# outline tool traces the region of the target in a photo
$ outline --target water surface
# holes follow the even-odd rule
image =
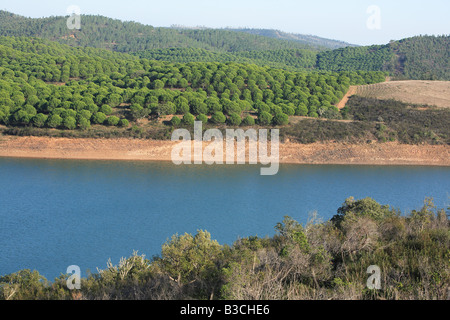
[[[104,268],[109,257],[116,264],[122,256],[130,256],[135,249],[149,257],[160,252],[161,245],[174,234],[194,233],[199,229],[207,230],[222,244],[231,244],[240,237],[274,235],[274,225],[288,215],[303,223],[307,221],[309,215],[315,211],[325,220],[331,218],[347,197],[363,198],[369,196],[383,204],[388,204],[405,212],[422,207],[424,197],[434,197],[437,207],[449,206],[450,178],[450,167],[382,166],[282,165],[277,176],[259,176],[260,166],[217,165],[177,166],[170,163],[148,162],[50,160],[0,158],[0,276],[23,269],[35,269],[51,280],[65,271],[68,265],[80,265],[84,277],[88,269],[96,273],[96,267]]]

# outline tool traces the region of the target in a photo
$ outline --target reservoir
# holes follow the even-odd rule
[[[382,204],[388,204],[405,214],[422,206],[425,197],[433,197],[437,208],[447,208],[450,204],[450,167],[398,166],[282,165],[276,176],[260,176],[260,165],[187,165],[176,166],[172,163],[158,162],[57,160],[0,158],[0,276],[24,269],[36,270],[52,281],[71,265],[79,265],[84,278],[89,271],[95,273],[97,267],[104,269],[109,258],[117,265],[121,257],[129,257],[135,249],[149,258],[160,253],[161,245],[174,234],[195,233],[198,229],[206,230],[221,244],[231,244],[239,238],[251,236],[271,236],[275,234],[274,226],[287,215],[304,224],[314,211],[323,220],[329,220],[350,195],[357,199],[371,197]]]

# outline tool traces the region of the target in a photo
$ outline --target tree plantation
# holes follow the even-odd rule
[[[386,75],[382,72],[293,72],[247,64],[210,62],[182,63],[173,63],[149,60],[103,50],[75,48],[36,38],[18,37],[0,37],[0,75],[0,123],[11,126],[26,126],[73,129],[88,129],[91,124],[128,127],[129,123],[142,118],[178,115],[182,117],[181,123],[190,125],[194,117],[206,122],[240,125],[250,113],[257,115],[257,123],[265,126],[287,124],[287,117],[294,115],[317,117],[334,116],[340,112],[334,105],[343,97],[350,85],[375,83],[384,81]],[[252,123],[248,118],[244,123]]]
[[[28,18],[0,10],[0,36],[29,36],[42,38],[73,46],[102,48],[117,52],[130,53],[146,59],[174,62],[228,62],[247,63],[294,71],[316,70],[327,71],[387,71],[391,77],[402,79],[450,80],[449,50],[450,40],[449,35],[435,36],[418,36],[397,41],[392,41],[387,45],[355,46],[339,41],[320,38],[315,36],[290,34],[274,30],[256,29],[158,28],[134,22],[126,22],[101,16],[82,15],[83,26],[81,30],[72,30],[67,28],[66,23],[67,17]]]

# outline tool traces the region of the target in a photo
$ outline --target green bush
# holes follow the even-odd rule
[[[112,109],[109,105],[105,104],[106,105],[102,105],[100,108],[100,112],[104,113],[106,115],[110,115],[112,113]]]
[[[119,126],[122,127],[124,127],[125,128],[129,126],[129,121],[126,119],[121,119],[119,122]]]
[[[117,126],[119,124],[120,118],[119,118],[115,116],[111,116],[107,118],[106,123],[110,126]]]
[[[264,111],[260,113],[258,117],[258,122],[260,125],[267,126],[271,124],[272,122],[273,116],[269,113]]]
[[[102,124],[106,122],[107,117],[104,113],[100,112],[96,112],[98,113],[94,113],[91,119],[92,123],[97,124]]]
[[[338,220],[343,223],[336,224],[336,216],[330,221],[322,222],[313,217],[304,225],[286,215],[275,227],[276,235],[262,238],[255,236],[237,239],[232,245],[221,246],[208,232],[200,230],[195,234],[174,235],[163,244],[160,255],[148,259],[134,251],[131,257],[121,259],[117,265],[108,263],[106,268],[81,279],[81,289],[70,291],[66,285],[67,276],[62,276],[50,283],[36,271],[24,270],[0,277],[0,300],[65,300],[69,299],[88,300],[229,300],[342,300],[346,299],[361,300],[445,300],[448,296],[450,245],[450,225],[446,211],[437,209],[431,199],[425,199],[423,207],[406,215],[398,214],[387,205],[382,205],[370,198],[356,200],[349,197],[338,211]],[[381,274],[381,290],[367,289],[368,266],[379,266]]]
[[[64,117],[63,124],[64,128],[71,130],[73,130],[77,127],[77,123],[75,118],[73,117],[69,116],[65,118]]]
[[[51,128],[57,128],[61,126],[63,121],[63,119],[58,115],[52,115],[48,117],[47,122],[47,126]]]
[[[40,128],[44,127],[46,122],[48,118],[48,116],[41,113],[39,113],[31,119],[33,126]]]
[[[199,114],[196,119],[197,121],[201,121],[204,124],[208,123],[208,117],[204,114]]]
[[[283,113],[278,113],[274,116],[273,121],[273,123],[276,125],[285,125],[289,124],[289,119],[288,115],[287,115]]]
[[[186,113],[183,117],[182,122],[184,125],[193,126],[195,121],[195,117],[190,113]]]
[[[255,119],[249,115],[247,116],[243,119],[243,120],[241,124],[244,126],[254,126],[255,124]]]
[[[230,115],[229,113],[228,124],[234,126],[239,126],[241,124],[242,120],[239,114],[235,113],[231,113]]]
[[[218,111],[213,114],[211,118],[211,122],[214,124],[221,124],[225,123],[226,119],[225,115],[222,112]]]
[[[80,118],[78,122],[78,126],[79,126],[81,130],[86,130],[90,128],[91,126],[90,120],[89,120],[85,118]]]
[[[179,117],[175,116],[171,119],[171,125],[174,126],[179,126],[181,123],[181,119]]]

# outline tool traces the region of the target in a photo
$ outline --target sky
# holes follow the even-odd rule
[[[213,28],[234,27],[241,27],[275,29],[287,32],[314,35],[326,38],[340,40],[359,45],[384,44],[390,41],[422,34],[435,35],[450,34],[450,0],[444,0],[333,0],[166,0],[94,0],[13,0],[0,0],[0,9],[29,17],[42,17],[67,15],[67,8],[74,5],[79,7],[82,14],[96,14],[127,21],[135,21],[157,27],[168,27],[175,24],[187,26],[204,26]]]

